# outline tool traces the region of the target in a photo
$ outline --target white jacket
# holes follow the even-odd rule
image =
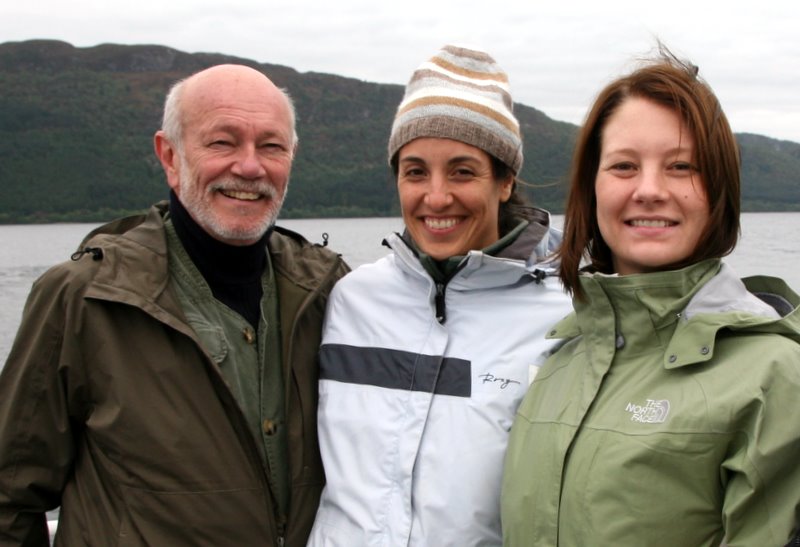
[[[472,546],[501,545],[500,514],[500,490],[503,459],[513,416],[529,384],[530,364],[553,343],[543,340],[547,329],[572,310],[570,302],[555,276],[538,280],[524,260],[491,257],[479,251],[469,252],[463,266],[444,288],[446,319],[442,324],[436,318],[436,284],[397,233],[386,239],[394,252],[375,263],[358,268],[337,283],[329,300],[322,341],[319,404],[319,436],[327,482],[308,545],[315,546]],[[547,232],[529,262],[551,250]]]

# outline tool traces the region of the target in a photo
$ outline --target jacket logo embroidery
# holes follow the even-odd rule
[[[503,390],[507,388],[509,384],[522,384],[519,381],[507,378],[497,377],[490,373],[486,373],[478,376],[482,381],[483,384],[490,383],[498,384],[500,389]]]
[[[645,405],[637,405],[629,402],[626,407],[625,411],[631,413],[631,421],[643,423],[664,423],[668,416],[670,408],[670,404],[668,400],[659,400],[647,399]]]

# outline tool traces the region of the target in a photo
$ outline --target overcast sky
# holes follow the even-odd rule
[[[515,101],[534,107],[555,119],[580,124],[593,97],[607,81],[631,68],[635,60],[651,51],[658,37],[679,55],[693,61],[716,92],[735,132],[750,132],[800,143],[800,2],[796,0],[733,1],[709,0],[647,2],[643,0],[500,0],[496,1],[378,0],[176,0],[33,0],[9,1],[0,4],[0,41],[18,41],[36,38],[60,39],[81,47],[105,43],[166,45],[187,52],[218,52],[307,71],[326,72],[375,82],[405,84],[416,66],[434,54],[445,43],[472,45],[488,50],[509,75]]]

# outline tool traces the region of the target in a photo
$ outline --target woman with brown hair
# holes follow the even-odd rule
[[[739,232],[739,156],[735,139],[712,89],[697,76],[697,69],[664,51],[659,58],[604,87],[578,136],[566,213],[560,279],[573,297],[574,312],[556,325],[547,336],[563,344],[539,370],[516,416],[507,453],[502,496],[502,520],[505,545],[721,545],[782,545],[790,538],[800,502],[800,406],[796,403],[800,385],[800,299],[780,280],[758,276],[742,282],[720,259],[734,248]]]

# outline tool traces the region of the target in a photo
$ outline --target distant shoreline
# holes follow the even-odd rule
[[[101,224],[120,218],[145,213],[147,208],[139,210],[121,210],[110,214],[104,211],[95,213],[89,212],[54,214],[39,214],[19,216],[0,214],[0,225],[36,225],[59,224]],[[358,214],[314,214],[310,212],[301,212],[286,210],[280,213],[280,220],[331,219],[356,219],[401,217],[400,211],[385,214],[377,211]],[[800,206],[795,208],[789,207],[780,209],[770,208],[749,207],[743,204],[741,213],[791,213],[800,212]],[[557,215],[563,214],[563,210],[549,207],[548,211],[552,214]]]

